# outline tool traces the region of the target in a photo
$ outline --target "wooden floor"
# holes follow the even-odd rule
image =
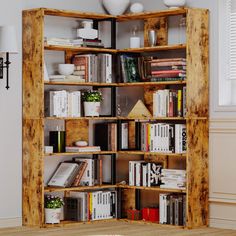
[[[44,229],[21,227],[4,229],[0,229],[0,235],[3,236],[58,236],[71,236],[94,235],[115,235],[119,236],[123,235],[146,236],[189,236],[193,235],[194,236],[236,236],[236,231],[230,230],[226,230],[211,228],[205,228],[192,230],[176,229],[168,227],[158,226],[152,225],[138,224],[134,223],[132,224],[124,222],[104,222],[106,223],[84,224],[79,225],[61,228],[54,228]]]

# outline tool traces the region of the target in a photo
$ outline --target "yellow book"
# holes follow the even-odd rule
[[[182,115],[182,111],[181,113],[182,109],[182,90],[178,90],[178,96],[177,111],[178,117],[181,117]]]

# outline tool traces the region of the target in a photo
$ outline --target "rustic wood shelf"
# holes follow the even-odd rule
[[[176,193],[186,193],[186,190],[174,189],[166,189],[158,187],[151,187],[137,186],[121,185],[118,184],[117,187],[121,188],[130,189],[138,189],[143,190],[156,191],[161,192]]]
[[[118,186],[116,185],[97,185],[95,186],[86,186],[70,187],[66,188],[56,187],[46,187],[44,188],[44,192],[59,192],[78,191],[95,190],[100,189],[115,188]]]
[[[121,49],[117,51],[120,53],[138,53],[153,52],[171,50],[177,50],[186,49],[186,45],[180,44],[176,45],[169,45],[163,46],[147,47],[137,48],[133,48]]]
[[[67,46],[50,45],[45,45],[44,48],[45,50],[58,51],[70,51],[74,52],[83,53],[87,52],[88,53],[96,52],[103,53],[101,52],[108,53],[115,53],[118,51],[114,49],[101,48],[97,48],[93,47],[92,48],[88,47],[83,47]]]
[[[165,153],[151,152],[134,151],[133,151],[119,151],[116,153],[120,154],[135,155],[151,155],[164,156],[168,157],[166,156],[175,157],[186,157],[186,154],[169,153]]]
[[[151,18],[155,18],[171,16],[178,15],[183,15],[187,13],[188,8],[178,8],[178,9],[158,11],[159,12],[155,12],[149,11],[151,12],[145,12],[133,14],[127,14],[118,16],[117,19],[118,22],[128,21],[135,20],[143,20]]]
[[[44,156],[47,157],[57,157],[68,156],[83,155],[94,155],[92,154],[101,155],[115,154],[118,152],[110,151],[101,151],[99,152],[74,152],[68,153],[70,152],[60,153],[54,153],[46,154],[45,152]]]
[[[73,86],[104,86],[102,87],[106,86],[108,87],[113,86],[117,86],[117,83],[95,83],[83,82],[85,83],[79,82],[75,82],[59,81],[44,81],[44,84],[47,85],[58,85]]]
[[[119,118],[115,117],[45,117],[45,120],[116,120]]]

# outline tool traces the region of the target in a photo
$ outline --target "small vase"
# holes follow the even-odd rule
[[[99,115],[101,104],[100,102],[84,102],[84,112],[85,116],[99,116]]]
[[[123,14],[128,7],[130,3],[130,0],[104,0],[102,1],[104,8],[105,6],[105,9],[110,13],[108,14],[115,15],[119,15]]]
[[[46,208],[45,209],[45,223],[48,224],[56,224],[60,223],[61,209],[61,208],[52,209]]]

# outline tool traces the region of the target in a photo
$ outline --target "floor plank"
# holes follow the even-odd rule
[[[115,235],[119,236],[123,235],[146,236],[236,236],[236,231],[232,230],[227,230],[211,228],[202,228],[193,230],[165,228],[158,226],[153,225],[131,224],[124,222],[100,222],[102,223],[90,224],[84,224],[80,225],[61,228],[58,227],[45,229],[45,228],[41,229],[37,228],[21,227],[12,228],[0,229],[0,236],[48,236],[64,236],[101,235]]]

